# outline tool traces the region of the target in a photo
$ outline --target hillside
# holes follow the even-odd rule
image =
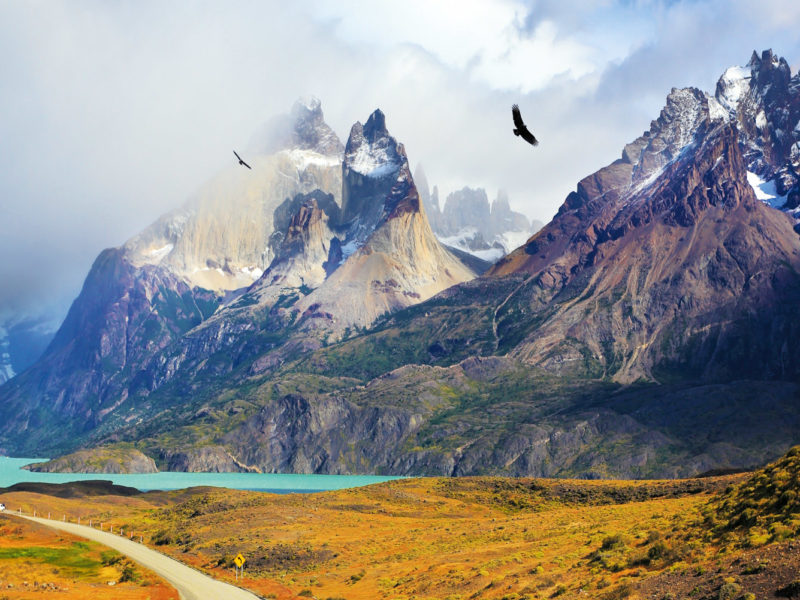
[[[299,597],[334,598],[451,598],[528,599],[548,597],[612,599],[682,597],[711,598],[792,597],[797,586],[800,549],[796,524],[776,537],[747,543],[746,530],[729,527],[731,510],[770,489],[782,497],[797,490],[795,449],[786,457],[756,473],[684,480],[637,482],[491,478],[431,478],[398,480],[362,488],[307,495],[277,495],[205,488],[172,492],[151,492],[131,498],[105,496],[72,500],[22,492],[0,494],[0,500],[12,507],[58,511],[72,518],[96,519],[142,533],[146,543],[220,578],[231,579],[231,558],[241,552],[247,559],[245,587],[281,600]],[[761,524],[794,522],[800,514],[790,502],[778,508],[768,500],[749,506],[751,521]],[[738,543],[708,524],[710,520],[745,535]]]

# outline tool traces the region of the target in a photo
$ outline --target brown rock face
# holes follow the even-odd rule
[[[492,269],[491,276],[525,273],[526,280],[495,314],[500,348],[506,347],[512,355],[561,373],[579,367],[618,380],[692,378],[716,380],[740,376],[787,377],[797,370],[790,362],[800,328],[790,309],[800,297],[800,241],[788,216],[757,201],[748,182],[735,124],[710,121],[705,97],[696,90],[673,90],[661,115],[646,134],[626,147],[621,159],[580,182],[551,223]]]
[[[353,326],[369,326],[380,316],[420,302],[451,286],[473,278],[475,274],[441,245],[433,234],[421,204],[420,197],[411,175],[405,150],[388,132],[383,113],[376,109],[363,127],[357,122],[353,127],[346,147],[343,168],[342,208],[343,250],[341,266],[336,267],[325,282],[295,305],[305,320],[304,328],[340,331]]]

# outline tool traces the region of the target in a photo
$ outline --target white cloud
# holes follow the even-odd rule
[[[598,30],[569,32],[548,16],[537,20],[528,28],[529,21],[536,16],[528,4],[509,0],[466,0],[455,4],[443,1],[409,0],[405,2],[367,2],[332,0],[319,0],[305,5],[309,17],[327,25],[340,39],[361,47],[388,50],[403,45],[414,45],[429,53],[444,66],[465,72],[475,81],[499,90],[515,90],[525,93],[543,88],[556,78],[576,79],[601,70],[609,62],[623,58],[647,33],[646,29],[629,28],[626,36],[620,36],[619,31],[606,33]],[[606,2],[583,2],[583,10],[602,10]]]

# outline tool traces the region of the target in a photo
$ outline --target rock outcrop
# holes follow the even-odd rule
[[[347,143],[343,167],[342,218],[346,232],[342,241],[342,262],[325,283],[297,303],[302,315],[308,315],[308,326],[338,329],[369,326],[380,316],[420,302],[453,285],[473,278],[475,274],[437,241],[421,207],[419,195],[411,175],[404,147],[389,135],[382,111],[376,110],[362,127],[359,122],[354,125]]]
[[[56,473],[95,473],[118,474],[145,474],[158,472],[155,461],[138,450],[132,448],[114,447],[100,447],[76,452],[45,462],[32,464],[24,467],[33,472]]]

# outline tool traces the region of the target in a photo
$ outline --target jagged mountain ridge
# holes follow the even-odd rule
[[[224,439],[246,461],[268,470],[303,469],[320,472],[351,472],[366,463],[384,472],[466,474],[497,472],[519,475],[686,476],[719,466],[749,466],[777,455],[796,440],[800,427],[796,410],[798,330],[794,309],[800,297],[800,243],[791,218],[758,199],[748,177],[748,142],[731,113],[720,112],[720,100],[692,88],[671,91],[664,110],[646,133],[626,147],[620,159],[581,181],[550,224],[481,278],[453,287],[427,302],[394,314],[376,329],[333,348],[318,350],[292,371],[359,376],[364,385],[320,394],[310,391],[271,398],[260,411]],[[336,433],[350,431],[353,443],[342,446]],[[604,392],[600,381],[628,383]],[[504,359],[474,358],[475,354],[505,354]],[[386,370],[396,356],[408,366]],[[445,367],[413,366],[414,361]],[[550,409],[545,399],[560,398]],[[599,389],[578,382],[597,381]],[[644,379],[661,385],[641,386]]]
[[[785,59],[777,56],[770,50],[765,50],[760,56],[754,51],[746,67],[729,67],[718,82],[714,97],[719,106],[716,111],[722,118],[736,122],[750,181],[753,185],[759,198],[800,218],[797,208],[800,203],[800,113],[800,73],[793,76]]]
[[[601,476],[684,476],[723,466],[745,467],[764,462],[795,442],[800,425],[797,409],[797,322],[793,310],[800,298],[798,242],[791,217],[759,201],[747,178],[749,167],[739,125],[704,93],[690,88],[672,92],[662,113],[646,133],[626,146],[620,159],[581,181],[552,222],[485,276],[449,288],[432,298],[378,320],[373,327],[332,345],[304,336],[279,340],[251,330],[252,320],[223,320],[230,328],[199,336],[215,317],[180,339],[202,349],[181,364],[175,354],[161,353],[161,370],[147,371],[145,376],[172,378],[168,385],[145,383],[131,395],[132,419],[120,412],[110,416],[91,442],[135,441],[152,456],[166,456],[180,448],[192,453],[191,468],[202,469],[204,452],[248,470],[462,475],[492,472],[514,475]],[[261,313],[272,324],[280,314],[289,319],[302,291]],[[315,222],[310,213],[297,224]]]
[[[187,207],[165,217],[120,248],[105,251],[95,263],[82,291],[42,361],[7,389],[4,409],[18,414],[2,428],[6,436],[19,426],[47,429],[52,418],[29,419],[35,413],[74,421],[69,435],[92,430],[128,400],[132,389],[146,396],[173,378],[183,365],[191,365],[193,371],[212,354],[237,343],[237,336],[264,329],[289,341],[298,327],[340,335],[345,328],[367,326],[382,314],[416,303],[451,285],[472,278],[475,274],[438,244],[421,211],[403,147],[387,132],[384,115],[377,109],[364,126],[354,125],[341,165],[335,156],[319,158],[318,149],[337,150],[317,103],[293,108],[297,123],[293,139],[299,146],[252,158],[254,181],[239,185],[250,174],[241,169],[225,173],[203,188],[209,202],[193,200]],[[243,292],[228,300],[223,294],[260,270],[260,264],[241,267],[260,246],[261,260],[272,255],[268,268]],[[284,177],[283,167],[300,156],[304,162],[297,178]],[[224,266],[208,257],[200,270],[198,261],[216,252],[225,254]],[[232,194],[234,208],[245,206],[243,214],[220,208]],[[300,332],[299,343],[319,346],[317,338]],[[335,194],[324,191],[331,181],[344,182]],[[345,178],[332,176],[332,163],[338,164]],[[336,290],[326,293],[326,280],[334,273],[338,277],[328,285]],[[270,187],[276,176],[289,182]],[[271,219],[256,219],[258,213],[270,212]],[[231,234],[222,245],[215,239]],[[286,197],[270,211],[279,196]],[[226,254],[234,247],[239,255]],[[316,185],[312,192],[299,191]]]
[[[437,185],[431,191],[423,166],[418,164],[413,175],[432,229],[439,240],[447,246],[469,254],[489,264],[515,249],[544,225],[538,221],[529,221],[525,215],[511,209],[508,194],[501,189],[490,205],[485,189],[464,187],[447,195],[443,210],[439,205],[439,194]]]
[[[547,317],[524,340],[516,339],[512,353],[528,361],[553,366],[581,362],[586,354],[597,360],[605,373],[623,381],[656,377],[655,365],[686,369],[694,375],[714,379],[742,375],[791,376],[795,368],[787,366],[797,326],[785,302],[797,298],[798,238],[791,230],[792,221],[756,199],[747,174],[769,151],[753,154],[756,145],[739,126],[745,111],[720,112],[720,98],[727,86],[719,84],[714,98],[695,89],[673,90],[659,119],[653,122],[649,131],[626,147],[621,159],[581,181],[552,222],[526,244],[493,267],[491,275],[525,273],[528,278],[521,299],[509,302],[498,315],[498,331],[519,326],[519,318],[510,315],[514,309],[531,311],[541,319],[540,308],[547,307]],[[688,340],[697,346],[691,358],[679,356]],[[780,63],[767,52],[763,53],[768,70]],[[600,302],[606,306],[586,316],[586,311]],[[756,82],[761,61],[751,63]],[[735,356],[723,356],[726,346]]]

